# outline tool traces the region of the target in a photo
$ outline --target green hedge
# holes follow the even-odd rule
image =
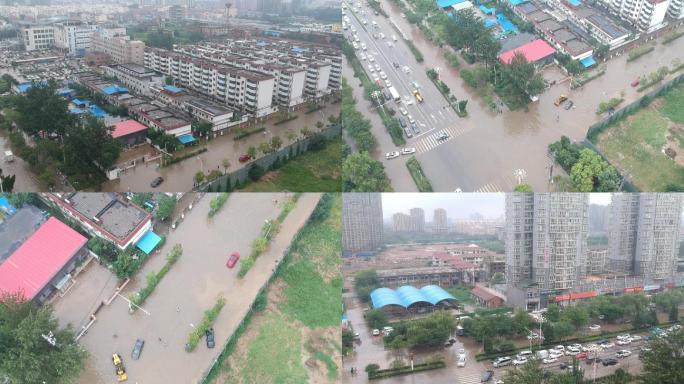
[[[190,352],[194,350],[197,346],[199,342],[204,335],[207,330],[212,327],[215,321],[225,304],[225,299],[223,296],[219,296],[216,301],[215,305],[209,310],[205,311],[205,314],[201,324],[190,334],[188,341],[186,345],[186,351]]]
[[[168,166],[179,162],[189,158],[193,157],[202,153],[207,152],[208,149],[205,147],[202,148],[196,151],[191,152],[181,156],[175,156],[172,158],[164,162],[164,166]]]
[[[425,60],[422,54],[414,44],[412,41],[406,41],[406,43],[413,54],[417,62],[421,63]]]
[[[644,45],[646,46],[639,47],[634,49],[628,53],[627,63],[628,62],[633,61],[644,55],[645,55],[651,52],[655,49],[655,47],[650,45]]]
[[[419,162],[413,155],[406,163],[406,165],[417,187],[420,192],[433,192],[433,188],[429,180],[426,175],[425,175]]]
[[[277,121],[273,124],[276,126],[284,123],[290,121],[297,119],[300,116],[298,115],[293,115],[291,116]]]
[[[182,244],[175,244],[166,259],[167,260],[158,273],[151,272],[147,277],[147,285],[141,289],[130,298],[131,301],[138,306],[141,306],[154,290],[163,277],[168,273],[171,267],[179,258],[183,254]],[[135,311],[139,308],[132,306],[132,310]]]
[[[236,129],[236,132],[234,136],[234,140],[239,140],[247,137],[256,133],[257,133],[261,132],[265,130],[265,126],[261,125],[259,126],[255,126],[251,128],[242,128]]]
[[[368,372],[368,379],[371,380],[386,378],[396,376],[416,373],[424,371],[442,368],[446,367],[446,363],[443,361],[438,361],[434,362],[418,364],[414,364],[413,369],[409,366],[398,368],[393,368],[377,370]]]
[[[218,213],[227,200],[230,194],[228,193],[221,193],[211,199],[210,204],[210,209],[208,215],[209,217],[213,217],[216,213]]]
[[[674,32],[668,34],[663,37],[662,44],[667,44],[672,41],[679,38],[679,37],[684,36],[684,31],[672,31]]]

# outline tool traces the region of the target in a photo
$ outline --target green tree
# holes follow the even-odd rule
[[[200,185],[204,182],[206,178],[204,173],[201,171],[197,171],[193,178],[195,186]]]
[[[583,148],[581,145],[573,143],[567,136],[562,136],[560,140],[549,145],[549,152],[554,158],[557,163],[565,170],[569,172],[574,164],[579,160],[580,153]]]
[[[11,383],[70,383],[75,382],[83,366],[87,353],[75,340],[74,332],[70,327],[60,328],[58,320],[54,316],[52,307],[48,305],[39,307],[19,295],[3,294],[0,298],[0,371],[3,377]],[[54,347],[43,336],[52,333],[55,343]]]
[[[173,85],[174,83],[174,78],[171,76],[165,76],[165,84],[168,85]]]
[[[370,293],[375,289],[380,287],[375,270],[365,270],[357,272],[354,276],[354,287],[358,298],[364,302],[368,301],[370,297]]]
[[[502,379],[507,384],[540,384],[544,383],[544,371],[539,360],[532,359],[518,368],[518,369],[509,370]]]
[[[61,137],[65,135],[67,128],[73,125],[75,121],[72,115],[68,111],[68,101],[57,94],[56,91],[57,87],[56,82],[51,81],[45,84],[39,83],[35,83],[27,90],[23,96],[17,98],[15,102],[15,109],[18,114],[17,122],[20,128],[30,135],[35,135],[44,130],[47,134],[56,134]]]
[[[561,312],[560,308],[557,304],[553,303],[547,306],[547,310],[545,314],[544,313],[544,318],[552,322],[556,322],[560,320]]]
[[[505,278],[504,274],[500,272],[497,272],[492,275],[491,280],[490,280],[492,284],[501,284],[505,283]]]
[[[252,158],[256,158],[257,153],[257,149],[253,146],[250,146],[247,151],[247,154]]]
[[[541,74],[537,73],[534,64],[530,63],[522,53],[516,52],[509,65],[503,66],[504,89],[509,96],[517,102],[521,104],[526,104],[532,96],[538,95],[544,90],[546,85]]]
[[[387,318],[382,310],[377,309],[373,309],[365,312],[365,318],[369,328],[374,329],[381,329],[388,324]]]
[[[192,122],[191,128],[192,132],[198,133],[197,134],[201,137],[208,137],[214,125],[210,122],[202,120],[196,120]]]
[[[344,184],[344,190],[347,192],[386,192],[391,191],[391,184],[384,171],[384,165],[380,162],[374,159],[366,152],[352,154],[346,158],[342,166],[342,172]]]
[[[640,382],[644,384],[680,383],[684,383],[684,330],[680,329],[679,331],[672,332],[666,337],[658,337],[651,340],[649,344],[651,350],[644,353],[643,360],[643,375],[640,376]]]
[[[263,142],[259,144],[258,148],[261,153],[265,155],[266,154],[271,153],[273,150],[271,146],[268,142]]]
[[[175,209],[177,201],[175,195],[170,196],[163,194],[158,197],[157,203],[157,208],[155,212],[155,217],[159,220],[163,221],[171,217]]]
[[[100,173],[112,167],[117,161],[122,150],[122,146],[120,142],[112,138],[103,122],[93,117],[89,117],[83,124],[77,124],[67,128],[64,144],[65,170],[68,174],[89,175]]]
[[[16,175],[9,175],[5,176],[3,173],[2,169],[0,167],[0,182],[1,190],[4,192],[12,192],[13,190],[16,178]]]
[[[228,169],[231,165],[230,161],[226,158],[222,160],[222,165],[224,169],[224,174],[226,174]]]
[[[411,322],[408,326],[406,333],[406,339],[410,347],[433,347],[443,345],[448,339],[455,328],[455,319],[449,312],[440,310],[432,313],[427,317]]]
[[[279,136],[275,136],[271,139],[270,144],[271,150],[274,152],[280,149],[283,143],[282,140]]]
[[[533,191],[532,187],[528,184],[522,183],[524,184],[519,184],[515,186],[514,191],[515,192],[521,192],[528,193],[533,192]]]
[[[575,186],[579,192],[589,192],[596,191],[607,192],[617,190],[619,177],[615,168],[604,160],[595,152],[590,149],[586,148],[580,151],[580,155],[578,160],[571,168],[570,176]]]
[[[576,330],[580,329],[587,325],[590,317],[587,309],[583,306],[569,306],[563,310],[561,314],[561,320],[566,321],[573,325]]]

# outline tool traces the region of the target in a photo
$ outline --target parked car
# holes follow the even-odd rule
[[[138,360],[140,357],[145,342],[141,339],[137,339],[133,348],[131,356],[134,360]]]
[[[416,152],[416,149],[412,147],[408,148],[403,148],[401,152],[402,155],[408,155],[412,154]]]
[[[157,187],[164,182],[164,178],[160,176],[153,179],[153,180],[150,185],[151,185],[152,188],[156,188]]]
[[[495,373],[491,370],[489,370],[482,373],[480,382],[489,382],[492,378],[494,374]]]
[[[560,95],[554,102],[554,105],[557,106],[559,106],[567,100],[568,100],[568,97],[564,95]]]
[[[577,354],[576,358],[580,360],[585,359],[588,357],[588,352],[584,351]]]
[[[565,110],[569,110],[574,107],[574,102],[570,100],[569,100],[565,103],[564,108]]]
[[[640,79],[638,78],[634,80],[633,80],[630,85],[633,87],[635,87],[639,85],[640,83]]]
[[[618,362],[616,359],[612,358],[606,358],[608,359],[603,359],[602,362],[603,366],[610,366],[618,364]]]
[[[380,330],[378,329],[373,329],[372,334],[373,336],[377,336],[380,335]]]
[[[466,356],[464,355],[460,355],[457,363],[457,367],[465,367],[466,363]]]
[[[627,350],[621,350],[617,352],[616,355],[617,358],[624,358],[629,356],[633,353],[631,351]]]
[[[627,345],[631,344],[631,339],[627,338],[629,339],[620,339],[617,341],[617,345]]]
[[[556,358],[549,357],[541,361],[545,364],[550,364],[555,362],[559,360]]]
[[[493,364],[494,368],[497,368],[509,365],[512,363],[512,359],[510,357],[506,356],[504,357],[500,357],[494,360]]]
[[[239,162],[243,163],[248,161],[252,159],[251,155],[247,154],[241,154],[239,158]]]
[[[406,128],[407,126],[406,121],[403,117],[399,116],[401,117],[398,117],[399,123],[402,128]]]
[[[387,160],[388,160],[396,158],[400,156],[400,153],[397,151],[392,151],[387,153],[386,154],[385,156]]]
[[[515,366],[521,365],[526,363],[527,362],[527,358],[521,357],[517,357],[517,358],[513,360],[512,364]]]
[[[229,257],[229,258],[227,261],[226,266],[229,268],[233,268],[236,264],[238,261],[240,257],[240,253],[238,252],[233,252]]]
[[[597,331],[601,329],[601,326],[597,324],[593,324],[589,326],[589,329],[593,331]]]
[[[545,358],[547,357],[558,358],[564,356],[564,352],[559,350],[552,350],[548,352],[547,356],[543,357]]]
[[[630,337],[630,339],[632,342],[637,341],[643,340],[641,339],[643,338],[639,335],[634,335]]]
[[[208,348],[214,348],[215,346],[215,336],[213,327],[208,329],[205,332],[206,344]]]

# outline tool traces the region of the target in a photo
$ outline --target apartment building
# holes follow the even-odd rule
[[[440,208],[435,209],[433,214],[432,229],[433,233],[448,233],[448,227],[447,210]]]
[[[652,280],[661,280],[671,275],[676,269],[679,242],[678,236],[680,228],[680,216],[682,209],[682,197],[676,194],[656,193],[642,193],[640,194],[613,194],[612,198],[608,264],[607,269],[614,273],[637,276]]]
[[[683,19],[684,17],[684,0],[670,0],[670,4],[667,13],[670,18],[675,19]]]
[[[612,273],[619,274],[631,274],[634,269],[634,255],[636,251],[636,243],[639,212],[639,194],[631,193],[622,193],[618,194],[613,194],[611,201],[608,240],[609,250],[606,270]]]
[[[151,87],[157,86],[161,86],[164,80],[159,74],[141,65],[133,63],[126,63],[124,64],[117,64],[101,67],[105,74],[114,77],[136,94],[151,96],[152,94]]]
[[[411,229],[411,220],[410,216],[404,213],[395,213],[392,217],[392,227],[394,232],[409,232]]]
[[[153,48],[146,48],[144,59],[145,66],[166,75],[174,77],[175,82],[201,93],[228,105],[231,109],[245,113],[258,118],[269,116],[279,109],[273,102],[273,95],[276,83],[274,76],[246,70],[194,57],[185,53],[176,52]]]
[[[425,267],[379,270],[376,271],[379,285],[383,287],[396,288],[407,285],[412,285],[419,288],[428,285],[436,285],[445,288],[457,285],[462,281],[463,272],[448,266],[440,266],[438,267]]]
[[[410,210],[411,226],[411,230],[414,232],[421,233],[425,231],[425,214],[423,208],[412,208]]]
[[[37,25],[35,26],[29,26],[22,28],[21,32],[24,45],[26,51],[45,50],[52,48],[55,43],[55,28],[51,25]]]
[[[586,261],[586,275],[599,275],[605,273],[608,251],[608,246],[589,246]]]
[[[650,31],[662,26],[671,0],[599,0],[600,3],[609,9],[613,13],[623,19],[631,23],[643,31]]]
[[[519,307],[530,308],[546,305],[549,296],[571,291],[580,280],[586,276],[586,269],[588,206],[588,194],[554,193],[523,194],[515,193],[506,196],[507,245],[507,281],[510,302]]]
[[[54,46],[66,52],[72,56],[83,56],[90,49],[92,33],[96,30],[97,26],[83,23],[79,21],[70,21],[64,23],[56,24],[54,27]]]
[[[131,63],[143,65],[144,59],[145,43],[138,40],[131,40],[130,36],[126,35],[126,28],[99,28],[92,34],[91,43],[91,51],[103,53],[109,55],[115,63],[123,64],[124,63]]]
[[[349,193],[343,195],[342,224],[342,239],[343,251],[347,254],[354,254],[368,252],[373,252],[384,246],[383,237],[383,224],[382,201],[381,194],[377,193]]]

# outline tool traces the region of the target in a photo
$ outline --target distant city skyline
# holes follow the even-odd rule
[[[485,219],[493,219],[502,218],[505,214],[505,193],[433,193],[429,194],[415,193],[382,193],[383,221],[388,222],[392,220],[392,216],[396,213],[404,213],[408,214],[411,208],[422,208],[425,212],[425,220],[431,223],[434,210],[441,208],[446,210],[449,222],[455,219],[466,219],[475,214],[479,214]],[[593,193],[588,195],[590,204],[609,205],[611,201],[611,193]]]

